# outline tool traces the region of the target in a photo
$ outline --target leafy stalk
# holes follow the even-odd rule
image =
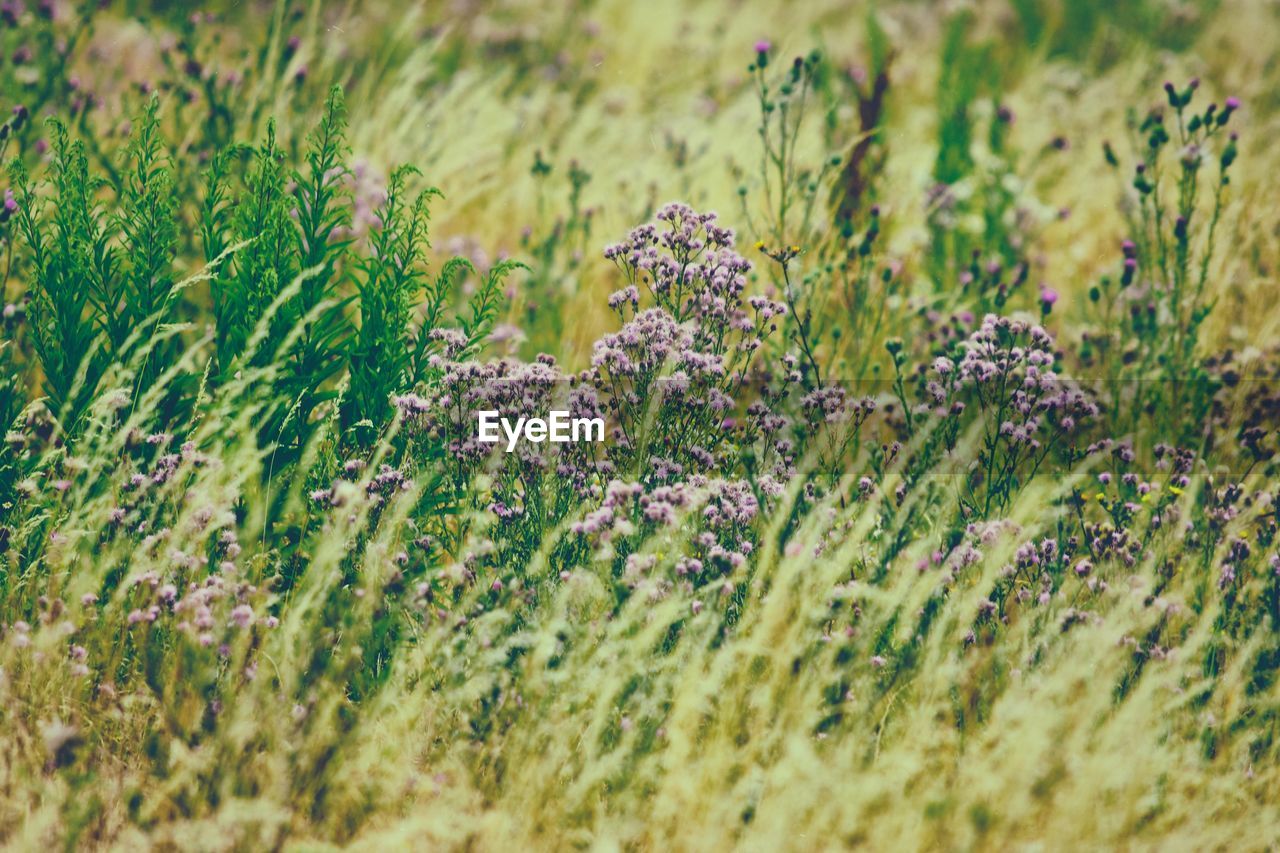
[[[433,187],[421,191],[410,202],[406,198],[409,177],[419,174],[413,167],[403,166],[392,172],[385,199],[377,216],[382,225],[370,236],[371,252],[360,264],[362,276],[358,286],[361,323],[355,339],[351,361],[351,400],[357,420],[366,419],[379,423],[390,415],[390,395],[405,386],[411,364],[409,334],[413,300],[422,289],[425,275],[421,268],[424,251],[430,246],[427,237],[428,201],[441,193]]]

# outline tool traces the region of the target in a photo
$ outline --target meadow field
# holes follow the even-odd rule
[[[1270,0],[771,0],[445,0],[397,3],[0,1],[0,303],[0,844],[10,849],[823,850],[1280,850],[1280,4]],[[603,442],[492,444],[477,439],[479,412],[539,417],[554,409],[605,422]]]

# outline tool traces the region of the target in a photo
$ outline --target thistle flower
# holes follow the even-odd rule
[[[246,629],[253,622],[254,616],[252,608],[246,604],[242,604],[235,607],[231,613],[231,620],[234,625],[241,629]]]
[[[1052,288],[1043,285],[1040,291],[1040,301],[1042,313],[1046,315],[1050,313],[1053,307],[1057,302],[1059,298],[1058,292]]]

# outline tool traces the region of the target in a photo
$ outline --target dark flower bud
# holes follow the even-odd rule
[[[1224,149],[1221,156],[1221,164],[1223,171],[1230,167],[1236,158],[1238,153],[1236,138],[1233,134],[1228,144]]]
[[[1221,127],[1225,125],[1234,111],[1239,108],[1240,102],[1238,98],[1234,97],[1229,97],[1225,102],[1223,110],[1217,117],[1217,125]]]

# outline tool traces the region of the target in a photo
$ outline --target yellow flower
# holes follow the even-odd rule
[[[762,250],[766,247],[763,241],[757,241],[753,246],[758,250]]]
[[[1180,495],[1184,492],[1181,488],[1174,486],[1170,486],[1169,488],[1170,492],[1176,496]]]

